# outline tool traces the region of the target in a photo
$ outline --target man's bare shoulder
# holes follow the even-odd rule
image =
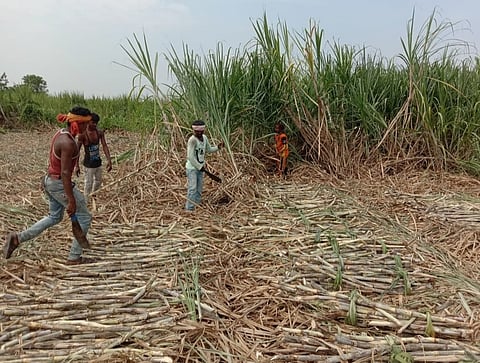
[[[73,150],[76,148],[76,144],[74,139],[68,134],[64,133],[66,134],[60,134],[57,138],[54,143],[54,146],[56,150]]]

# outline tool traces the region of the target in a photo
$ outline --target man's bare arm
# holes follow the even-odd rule
[[[112,165],[110,153],[108,145],[106,141],[104,131],[102,131],[98,133],[101,141],[103,150],[107,159],[107,168],[106,166],[107,171],[111,171],[112,167]]]

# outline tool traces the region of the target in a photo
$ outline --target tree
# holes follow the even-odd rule
[[[25,75],[22,79],[24,85],[28,87],[35,93],[46,93],[48,92],[47,88],[47,84],[45,80],[40,76],[31,74],[27,74],[29,75]]]
[[[7,78],[7,76],[5,72],[0,76],[0,90],[4,90],[6,89],[9,82]]]

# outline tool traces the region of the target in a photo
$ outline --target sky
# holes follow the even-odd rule
[[[86,97],[114,97],[128,94],[132,88],[132,82],[135,72],[128,68],[131,64],[123,47],[128,48],[128,40],[133,41],[135,35],[141,39],[145,34],[150,52],[159,54],[158,84],[172,84],[174,81],[162,56],[174,49],[181,55],[184,44],[201,56],[215,49],[219,43],[228,48],[240,48],[253,39],[255,34],[252,23],[266,15],[268,21],[274,28],[279,22],[285,23],[290,31],[304,31],[313,20],[323,30],[326,41],[375,50],[387,58],[392,58],[402,52],[400,39],[406,39],[408,22],[415,11],[415,24],[418,29],[435,10],[437,20],[459,23],[455,36],[476,46],[480,37],[480,0],[236,0],[0,0],[0,75],[5,72],[10,86],[21,83],[23,75],[32,74],[41,76],[47,83],[49,93],[73,92],[82,94]],[[472,52],[476,55],[479,51],[473,48]]]

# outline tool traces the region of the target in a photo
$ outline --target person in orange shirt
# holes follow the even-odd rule
[[[277,123],[275,126],[275,142],[276,152],[278,157],[277,166],[277,174],[281,176],[285,176],[287,169],[287,160],[289,153],[288,142],[288,138],[285,132],[285,126],[281,123]]]

